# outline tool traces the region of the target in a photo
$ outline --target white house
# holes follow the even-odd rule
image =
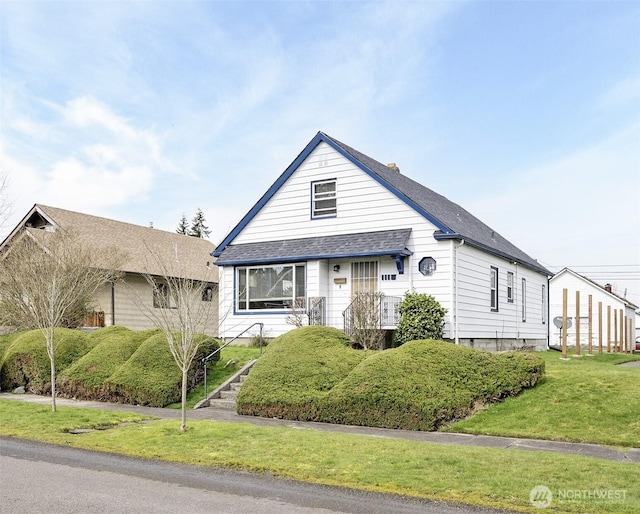
[[[137,330],[151,328],[154,324],[149,318],[149,312],[155,309],[166,309],[170,314],[174,311],[162,294],[167,291],[166,284],[167,269],[176,270],[179,276],[208,284],[203,295],[203,301],[211,302],[211,308],[215,313],[208,324],[207,332],[216,336],[218,331],[217,308],[217,290],[218,272],[210,255],[215,246],[207,240],[49,206],[35,204],[0,245],[0,256],[15,241],[24,236],[38,237],[44,233],[61,230],[73,232],[89,245],[107,248],[116,247],[127,257],[121,269],[123,276],[119,282],[106,284],[98,291],[94,303],[95,314],[84,321],[86,326],[94,327],[118,325]],[[144,276],[151,275],[160,287],[155,292]],[[179,258],[180,266],[166,264],[174,264]]]
[[[554,346],[561,346],[563,306],[563,290],[567,289],[567,345],[574,346],[578,337],[581,348],[588,347],[590,339],[594,352],[599,351],[601,346],[603,351],[631,351],[636,327],[636,311],[638,307],[628,300],[613,293],[610,284],[603,286],[565,267],[550,279],[550,315],[553,322],[551,325],[550,344]]]
[[[357,293],[367,291],[385,293],[381,308],[381,326],[392,331],[397,323],[397,305],[408,290],[431,294],[446,308],[445,337],[457,343],[496,349],[508,349],[524,347],[546,348],[548,341],[548,278],[551,274],[535,260],[458,205],[400,173],[395,164],[385,166],[320,131],[213,252],[219,266],[221,337],[233,337],[257,322],[263,323],[268,334],[275,336],[294,328],[286,322],[292,305],[301,302],[306,306],[310,322],[342,328],[349,322],[349,306]]]

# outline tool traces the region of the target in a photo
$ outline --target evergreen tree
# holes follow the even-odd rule
[[[207,238],[211,232],[208,226],[205,225],[205,218],[202,211],[199,207],[196,213],[192,220],[191,227],[188,233],[188,235],[195,237],[202,238]]]
[[[187,220],[186,215],[183,213],[176,231],[178,234],[187,235],[189,234],[189,228]]]

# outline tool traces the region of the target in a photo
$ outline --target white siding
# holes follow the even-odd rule
[[[435,226],[327,144],[321,142],[235,238],[232,244],[237,244],[408,228],[413,229],[407,246],[414,254],[405,258],[404,274],[399,274],[394,260],[387,256],[357,259],[334,259],[307,263],[307,295],[327,297],[327,324],[339,328],[343,327],[342,313],[351,301],[351,261],[377,260],[378,264],[378,290],[390,296],[402,296],[411,290],[432,295],[448,310],[445,319],[445,338],[455,338],[455,257],[458,241],[438,241],[433,238]],[[548,323],[542,324],[542,285],[547,285],[547,277],[463,244],[458,251],[458,293],[457,311],[459,338],[501,338],[546,340]],[[291,329],[286,323],[286,315],[260,312],[240,315],[233,315],[233,267],[226,267],[221,270],[221,311],[226,309],[227,317],[221,327],[224,337],[232,337],[256,321],[264,322],[271,335],[278,335]],[[337,179],[337,217],[311,220],[311,182],[329,179]],[[489,306],[489,270],[492,265],[499,269],[499,310],[493,314]],[[512,304],[506,303],[506,271],[513,271],[515,279],[516,301]],[[519,294],[522,277],[527,279],[527,321],[522,323]],[[436,262],[436,272],[430,276],[422,276],[417,267],[423,257],[432,257]],[[396,275],[396,280],[381,280],[381,275]],[[333,272],[334,265],[340,265],[340,272]],[[335,283],[335,279],[346,279],[346,283]]]
[[[619,298],[579,276],[565,270],[552,278],[550,282],[550,309],[551,331],[550,344],[561,346],[561,330],[553,324],[553,318],[562,317],[563,307],[563,289],[567,288],[567,316],[571,319],[572,325],[567,332],[567,344],[575,347],[577,322],[576,315],[576,292],[580,291],[580,343],[582,347],[588,345],[589,339],[588,323],[589,309],[589,295],[592,295],[592,343],[594,350],[598,350],[601,341],[605,352],[610,345],[612,352],[616,343],[620,343],[624,336],[632,341],[635,330],[635,314],[633,308],[627,305]],[[602,341],[599,336],[599,304],[602,304]],[[621,334],[620,321],[622,317],[623,323],[623,329]],[[631,333],[629,334],[628,325],[631,319]]]
[[[542,286],[547,284],[546,277],[521,266],[466,245],[462,245],[458,250],[458,337],[468,339],[478,338],[491,339],[546,339],[548,324],[543,322]],[[498,269],[498,311],[492,311],[490,303],[490,270],[492,266]],[[514,273],[514,302],[507,301],[507,272]],[[526,279],[526,321],[522,320],[522,278]]]

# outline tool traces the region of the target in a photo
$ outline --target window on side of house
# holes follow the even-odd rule
[[[213,299],[215,289],[215,285],[210,283],[206,284],[203,284],[202,291],[202,301],[205,302],[211,302]]]
[[[526,304],[527,300],[526,291],[526,279],[522,278],[521,288],[522,308],[522,321],[526,323]]]
[[[312,219],[331,217],[337,216],[337,179],[330,179],[329,180],[317,181],[311,183],[311,215]]]
[[[492,311],[498,311],[498,268],[492,266],[490,269],[490,305]]]
[[[542,283],[542,292],[541,290],[542,295],[541,299],[542,303],[542,324],[546,324],[547,320],[547,298],[546,285]]]
[[[513,272],[507,272],[507,302],[512,303],[513,303],[514,299],[514,276]]]
[[[171,308],[169,286],[165,283],[156,282],[153,287],[153,308]]]
[[[236,310],[240,311],[263,310],[276,310],[281,311],[289,308],[298,300],[306,301],[306,276],[304,264],[285,264],[279,265],[236,268]]]

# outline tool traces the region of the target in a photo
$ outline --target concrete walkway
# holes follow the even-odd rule
[[[203,408],[188,411],[188,420],[202,419],[239,423],[248,423],[261,426],[281,426],[299,429],[310,429],[319,431],[338,432],[364,436],[402,439],[446,445],[458,445],[536,451],[543,451],[592,457],[620,462],[640,463],[640,448],[632,448],[620,450],[594,444],[561,442],[544,440],[436,432],[426,432],[309,422],[242,416],[226,409]],[[107,403],[92,401],[82,401],[58,398],[57,405],[62,406],[131,412],[158,417],[164,420],[180,420],[180,410]],[[0,398],[30,402],[49,405],[51,401],[49,397],[27,394],[0,393]]]

